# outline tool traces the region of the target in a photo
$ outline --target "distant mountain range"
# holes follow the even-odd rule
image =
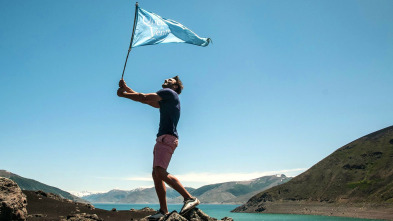
[[[327,206],[331,206],[331,210],[324,212],[318,212],[319,208],[313,207],[317,214],[331,214],[338,209],[358,205],[355,215],[363,212],[365,216],[371,213],[384,213],[393,215],[393,125],[362,137],[340,148],[305,172],[299,175],[286,183],[261,192],[254,196],[245,204],[235,209],[235,212],[298,213],[310,213],[309,205]],[[283,210],[285,208],[296,208],[296,211]],[[340,215],[345,213],[348,209],[335,213]],[[370,205],[370,210],[367,210],[367,205]],[[379,212],[376,208],[380,208]]]
[[[197,189],[186,187],[186,188],[192,195],[197,197],[202,203],[219,204],[223,203],[226,204],[239,204],[244,203],[252,196],[259,192],[274,186],[284,183],[292,179],[283,175],[266,176],[247,181],[227,182],[203,186]],[[128,203],[141,204],[158,203],[158,201],[154,187],[152,188],[138,189],[129,191],[119,190],[112,190],[106,193],[102,193],[94,194],[82,197],[84,199],[93,203]],[[177,192],[170,188],[167,188],[167,195],[168,203],[181,203],[183,199]]]
[[[124,190],[112,190],[108,192],[104,193],[100,193],[83,196],[82,198],[92,203],[128,203],[141,204],[158,203],[157,196],[154,187],[150,188],[140,188],[133,190],[128,191]],[[170,188],[167,188],[167,197],[170,199],[178,197],[179,195],[177,192]],[[187,191],[192,191],[195,189],[186,187]]]
[[[68,191],[73,195],[81,198],[82,197],[98,193],[102,193],[105,191],[97,191],[93,192],[89,191],[80,191],[82,192],[74,191]]]
[[[69,199],[77,202],[90,203],[124,203],[145,204],[158,203],[157,196],[154,187],[150,188],[140,188],[128,191],[122,190],[114,190],[104,193],[98,193],[92,194],[85,190],[79,197],[55,187],[47,185],[32,179],[25,178],[5,170],[0,170],[0,177],[5,177],[15,181],[22,190],[36,191],[40,190],[49,193],[56,194],[66,199]],[[278,175],[266,176],[247,181],[237,181],[206,185],[196,189],[195,188],[187,187],[186,188],[192,195],[198,197],[202,203],[213,204],[240,204],[244,203],[252,196],[259,192],[274,186],[288,182],[291,178],[282,174]],[[180,203],[184,200],[176,191],[171,188],[167,188],[167,195],[168,203]]]
[[[80,198],[58,188],[47,185],[32,179],[25,178],[7,171],[5,170],[0,170],[0,177],[3,177],[8,178],[16,182],[21,189],[24,190],[36,191],[41,190],[45,192],[50,193],[56,194],[64,198],[72,200],[78,202],[82,202],[86,203],[88,202]]]

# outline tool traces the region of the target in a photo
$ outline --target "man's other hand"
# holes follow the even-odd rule
[[[125,88],[124,87],[120,87],[117,91],[117,95],[120,97],[124,97]]]

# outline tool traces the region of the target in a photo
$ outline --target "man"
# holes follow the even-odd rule
[[[120,80],[117,96],[126,98],[152,106],[160,109],[160,122],[156,142],[153,153],[154,157],[153,164],[153,170],[152,175],[156,191],[160,204],[160,208],[157,213],[149,217],[149,219],[158,219],[168,214],[168,211],[166,199],[166,188],[165,183],[169,185],[183,196],[184,200],[184,204],[180,213],[183,214],[200,204],[198,199],[190,195],[177,178],[167,172],[167,168],[169,164],[172,155],[178,144],[178,134],[176,129],[180,115],[180,104],[179,95],[183,89],[183,85],[178,76],[176,76],[165,80],[162,86],[162,89],[155,93],[151,93],[145,94],[136,92],[126,85],[125,80]]]

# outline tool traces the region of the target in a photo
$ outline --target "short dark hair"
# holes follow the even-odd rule
[[[178,86],[175,90],[178,94],[182,94],[181,93],[184,87],[181,80],[180,80],[179,76],[176,76],[172,78],[176,80],[176,85],[178,85]]]

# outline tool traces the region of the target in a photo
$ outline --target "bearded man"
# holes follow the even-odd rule
[[[166,197],[166,188],[165,183],[174,189],[182,195],[184,199],[184,204],[181,210],[180,214],[183,214],[200,204],[200,202],[196,197],[192,197],[177,178],[167,172],[167,169],[173,153],[178,145],[178,137],[177,126],[180,116],[180,104],[179,95],[183,89],[183,85],[178,76],[172,78],[166,79],[162,85],[162,89],[154,93],[143,94],[135,91],[128,87],[123,79],[119,81],[119,88],[117,92],[117,96],[126,98],[152,106],[160,109],[160,119],[159,128],[153,154],[153,170],[152,175],[154,182],[155,188],[160,204],[160,208],[157,213],[149,217],[150,220],[158,219],[168,214],[168,211]]]

